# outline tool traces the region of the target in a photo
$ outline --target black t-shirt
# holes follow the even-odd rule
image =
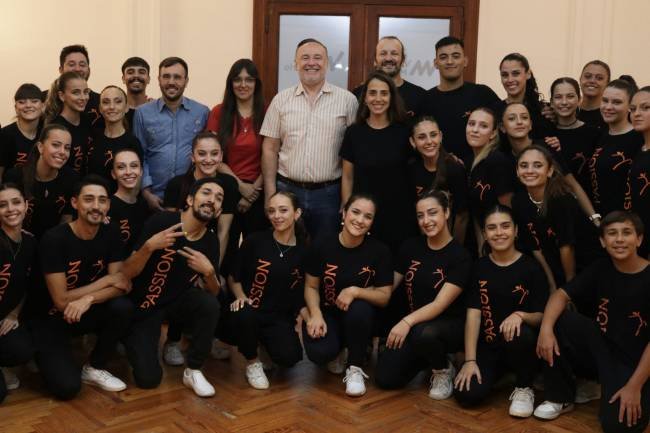
[[[347,248],[341,245],[338,236],[325,236],[313,242],[307,253],[305,261],[305,273],[320,278],[320,301],[321,307],[330,308],[336,308],[336,298],[343,289],[352,286],[364,288],[392,285],[393,277],[390,251],[383,243],[371,237],[366,237],[359,246],[352,248]]]
[[[174,208],[179,210],[184,208],[186,204],[186,200],[191,184],[187,187],[186,193],[182,195],[183,185],[187,181],[188,177],[187,173],[173,178],[168,182],[164,193],[163,202],[163,208]],[[237,181],[233,176],[221,173],[217,173],[216,178],[223,182],[224,190],[224,197],[222,205],[222,214],[234,214],[237,209],[237,205],[241,197],[239,193]]]
[[[574,176],[586,193],[589,193],[591,186],[588,167],[588,163],[591,158],[602,133],[598,128],[585,124],[577,128],[571,129],[566,129],[556,128],[553,135],[559,139],[561,146],[561,153],[568,166],[569,170]]]
[[[92,141],[92,146],[88,153],[87,173],[100,175],[106,179],[112,186],[112,191],[116,191],[116,181],[112,178],[111,173],[113,162],[113,155],[119,151],[125,149],[129,149],[133,150],[142,158],[143,156],[141,147],[138,138],[127,132],[119,137],[110,138],[102,133],[96,134]]]
[[[604,134],[589,163],[589,170],[591,181],[592,202],[597,211],[604,217],[610,212],[616,210],[623,210],[627,186],[628,174],[632,161],[641,149],[644,141],[642,135],[633,130],[619,135]]]
[[[469,204],[472,215],[480,221],[487,210],[498,203],[498,197],[504,194],[510,193],[514,190],[512,170],[512,162],[501,152],[497,150],[491,152],[488,156],[477,164],[469,173]]]
[[[111,198],[111,206],[108,215],[112,224],[118,228],[120,234],[120,238],[124,245],[127,254],[133,251],[133,245],[139,237],[145,222],[149,216],[150,212],[146,202],[139,194],[135,203],[127,203],[114,194]]]
[[[266,230],[251,234],[243,242],[238,252],[231,274],[235,281],[241,283],[245,294],[250,300],[253,308],[271,312],[276,312],[288,314],[297,312],[300,306],[304,305],[304,278],[303,263],[307,247],[299,242],[293,247],[277,243],[271,230]]]
[[[646,229],[646,234],[639,252],[643,257],[647,257],[650,250],[650,210],[650,150],[642,150],[636,156],[629,171],[628,187],[624,206],[626,210],[631,210],[640,216]]]
[[[512,207],[516,222],[519,228],[519,245],[524,252],[529,253],[536,250],[541,251],[552,271],[557,284],[562,285],[566,280],[560,257],[560,247],[570,245],[574,247],[577,270],[585,268],[599,255],[598,236],[596,229],[581,210],[574,196],[569,194],[552,197],[548,201],[546,214],[542,215],[535,204],[530,199],[528,193],[525,189],[514,193],[512,200]]]
[[[595,262],[563,288],[571,298],[589,296],[596,308],[589,316],[597,322],[604,338],[623,358],[631,366],[635,367],[638,363],[642,354],[650,340],[650,335],[647,322],[650,317],[650,266],[646,266],[643,271],[633,274],[624,273],[617,270],[610,258],[604,258]]]
[[[377,210],[371,231],[378,239],[387,244],[391,251],[396,252],[403,241],[413,234],[413,201],[407,173],[407,165],[413,151],[408,142],[409,132],[408,127],[396,123],[382,129],[373,129],[366,122],[352,125],[346,130],[340,151],[340,157],[354,165],[353,193],[371,194],[377,202]]]
[[[399,290],[405,290],[409,311],[412,312],[430,303],[434,300],[445,283],[453,284],[464,290],[466,289],[471,268],[471,258],[469,254],[460,243],[453,239],[445,246],[438,250],[431,249],[428,245],[426,237],[418,236],[408,240],[402,245],[394,271],[404,276]],[[464,306],[465,302],[462,295],[456,298],[439,317],[464,317]]]
[[[15,122],[4,127],[0,132],[0,166],[7,170],[15,166],[21,166],[25,164],[28,156],[38,139],[42,126],[42,122],[39,123],[34,140],[24,136],[18,127],[17,123]]]
[[[473,153],[466,140],[466,126],[467,120],[472,111],[479,107],[486,107],[497,110],[500,100],[494,91],[486,85],[465,82],[461,87],[448,91],[440,91],[437,86],[427,91],[420,100],[418,114],[434,116],[443,134],[443,144],[446,150],[453,153],[464,161],[466,168],[470,166],[473,159]]]
[[[469,291],[467,297],[467,308],[482,310],[479,340],[480,344],[489,344],[497,342],[500,336],[499,327],[504,320],[515,311],[519,311],[531,313],[543,312],[549,293],[548,284],[542,268],[534,259],[523,254],[515,262],[507,266],[501,266],[494,263],[489,256],[482,257],[474,264]]]
[[[35,179],[33,196],[27,200],[28,208],[22,227],[33,234],[38,240],[49,229],[59,224],[62,215],[73,215],[73,210],[70,203],[73,186],[78,180],[78,175],[69,168],[64,166],[59,172],[56,178],[47,182],[41,182]],[[3,182],[12,182],[24,189],[23,180],[23,167],[15,167],[4,174]]]
[[[461,160],[450,154],[445,160],[446,179],[442,182],[438,182],[436,189],[447,191],[451,193],[452,205],[452,210],[455,214],[468,210],[468,193],[467,176],[465,168]],[[416,158],[408,165],[408,172],[410,185],[416,197],[425,192],[431,189],[435,182],[438,174],[438,170],[431,172],[425,167],[421,158]]]
[[[66,278],[67,290],[73,290],[89,284],[107,274],[108,266],[112,263],[123,261],[125,257],[123,247],[117,230],[114,226],[101,224],[94,238],[90,240],[84,240],[77,237],[72,230],[70,224],[62,224],[47,231],[40,242],[40,260],[41,268],[44,274],[59,273],[65,273]]]
[[[66,120],[66,119],[59,114],[51,123],[61,124],[70,130],[72,140],[70,154],[68,161],[66,162],[66,166],[71,168],[77,173],[82,175],[86,173],[86,168],[88,151],[92,144],[92,137],[91,126],[87,118],[82,115],[79,125],[74,125]]]
[[[608,130],[607,129],[607,125],[604,120],[601,113],[599,108],[591,110],[580,109],[577,113],[577,118],[582,121],[588,125],[604,131]]]
[[[171,247],[154,251],[150,257],[141,273],[133,281],[133,289],[129,295],[141,313],[172,303],[182,292],[194,285],[200,276],[187,265],[187,260],[176,252],[186,246],[204,254],[211,262],[217,275],[219,271],[219,241],[215,232],[208,228],[199,240],[190,241],[183,237],[179,237]],[[147,220],[139,237],[134,246],[134,250],[139,250],[149,238],[163,230],[181,222],[180,212],[163,211],[155,214]]]
[[[37,244],[35,238],[30,234],[24,231],[22,233],[22,241],[17,243],[7,236],[5,232],[0,229],[0,320],[2,320],[25,298],[28,288],[32,286],[30,278],[36,264],[37,254]]]
[[[416,116],[420,100],[426,92],[426,90],[419,86],[404,80],[401,86],[397,87],[398,93],[402,99],[406,113],[411,118]],[[362,93],[363,85],[360,85],[352,90],[352,93],[359,99]]]

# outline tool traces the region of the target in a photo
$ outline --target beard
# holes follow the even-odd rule
[[[208,214],[203,212],[200,205],[198,208],[194,206],[192,206],[192,213],[195,218],[200,221],[204,223],[208,223],[214,219],[214,212],[211,212],[208,216]]]

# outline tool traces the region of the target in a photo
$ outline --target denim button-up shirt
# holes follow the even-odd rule
[[[205,128],[209,111],[208,107],[183,96],[181,102],[175,113],[166,106],[162,98],[147,103],[137,108],[134,117],[133,133],[140,141],[144,155],[142,188],[151,187],[152,192],[162,198],[167,184],[170,179],[187,171],[191,164],[191,143],[194,137]]]

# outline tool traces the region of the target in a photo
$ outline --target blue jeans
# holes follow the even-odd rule
[[[277,180],[277,190],[288,191],[295,194],[303,211],[303,217],[307,231],[312,239],[319,237],[326,233],[339,233],[340,215],[339,216],[340,203],[340,183],[327,186],[323,188],[313,190],[305,189]]]

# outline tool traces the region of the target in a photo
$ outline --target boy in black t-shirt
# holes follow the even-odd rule
[[[71,223],[59,225],[51,229],[43,236],[40,247],[41,263],[53,307],[47,316],[35,319],[33,328],[37,352],[36,361],[48,387],[55,396],[62,399],[73,398],[80,390],[81,381],[96,385],[108,391],[120,391],[126,388],[126,384],[105,370],[106,364],[116,344],[128,329],[134,309],[130,300],[123,295],[131,289],[130,281],[120,272],[123,258],[123,251],[118,232],[113,227],[103,224],[110,205],[108,189],[103,179],[90,175],[76,185],[73,192],[72,205],[79,215]],[[92,333],[97,334],[97,341],[88,361],[80,371],[75,362],[68,344],[70,336]]]
[[[216,392],[200,370],[211,349],[212,338],[218,319],[220,308],[216,296],[221,286],[218,277],[219,242],[217,236],[207,225],[220,214],[224,195],[224,190],[219,180],[212,178],[203,178],[194,183],[187,197],[188,207],[181,212],[164,211],[156,214],[147,221],[139,239],[134,246],[135,252],[125,261],[124,273],[134,280],[134,289],[130,296],[136,306],[136,316],[134,325],[125,340],[127,355],[132,366],[136,383],[140,388],[156,388],[162,379],[162,371],[158,358],[158,346],[162,322],[166,319],[182,324],[192,336],[186,356],[186,368],[183,375],[183,383],[201,397],[210,397]]]
[[[572,409],[575,396],[573,372],[576,366],[589,370],[597,370],[602,387],[602,394],[599,418],[604,432],[643,432],[650,418],[650,388],[646,383],[650,373],[650,334],[647,323],[650,313],[650,267],[647,260],[638,256],[637,250],[643,239],[643,224],[637,215],[616,210],[602,220],[600,240],[610,257],[599,260],[550,297],[545,310],[537,346],[537,355],[545,360],[544,371],[546,401],[536,408],[534,415],[542,419],[554,419],[563,413]],[[564,309],[571,299],[586,294],[594,298],[597,309],[588,317]]]

